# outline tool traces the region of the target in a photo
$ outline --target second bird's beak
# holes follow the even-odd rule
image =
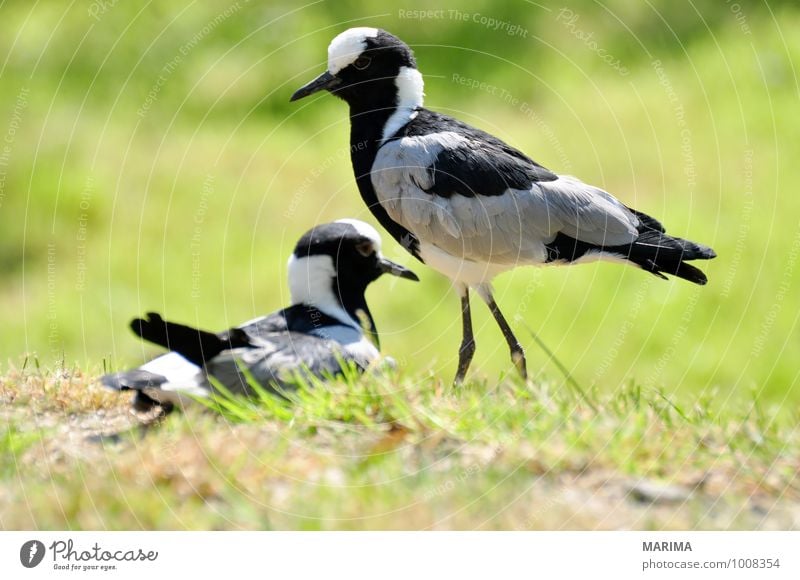
[[[330,72],[326,71],[319,76],[296,91],[289,100],[292,102],[298,100],[322,90],[329,90],[334,88],[340,84],[341,80],[330,73]]]
[[[414,281],[419,281],[418,276],[410,270],[400,265],[385,258],[379,258],[379,268],[381,272],[389,274]]]

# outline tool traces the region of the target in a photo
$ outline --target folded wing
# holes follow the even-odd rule
[[[391,217],[422,239],[429,241],[449,253],[478,261],[490,260],[494,262],[527,259],[543,261],[547,255],[543,246],[561,232],[584,242],[601,245],[616,245],[633,242],[638,235],[639,220],[634,213],[608,193],[570,176],[560,176],[552,173],[496,138],[486,139],[485,133],[456,122],[457,130],[415,135],[413,129],[382,146],[376,157],[371,177],[379,200]]]

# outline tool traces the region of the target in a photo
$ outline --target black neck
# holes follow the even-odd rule
[[[283,314],[286,320],[288,330],[307,334],[315,330],[331,326],[352,326],[351,321],[340,320],[323,312],[313,305],[299,303],[284,309]],[[363,332],[369,335],[378,349],[380,348],[378,334],[373,317],[362,293],[359,297],[342,301],[342,306],[352,320],[356,322]],[[363,316],[366,316],[367,320],[362,322]],[[359,311],[363,312],[363,315],[359,315]]]
[[[367,109],[354,104],[350,104],[351,137],[350,135],[351,159],[358,187],[362,198],[374,216],[396,241],[420,261],[419,244],[417,238],[403,226],[393,220],[379,202],[371,180],[371,170],[380,146],[384,128],[389,118],[397,109],[396,102]]]
[[[343,293],[341,296],[342,300],[342,306],[351,318],[357,323],[364,333],[371,337],[376,347],[380,349],[378,334],[374,319],[368,306],[363,291],[359,293],[355,292],[350,294]]]
[[[344,324],[345,323],[321,311],[314,306],[300,303],[302,304],[295,304],[285,309],[283,313],[286,320],[288,330],[303,333],[308,333],[319,328]]]

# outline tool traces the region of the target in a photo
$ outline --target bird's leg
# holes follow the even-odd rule
[[[492,290],[489,285],[483,284],[477,290],[489,308],[493,316],[500,328],[509,347],[512,361],[518,370],[523,379],[527,379],[527,367],[524,350],[515,336],[510,326],[495,301],[492,294]]]
[[[462,320],[462,342],[459,349],[459,360],[457,372],[455,377],[454,384],[458,385],[462,384],[467,372],[474,354],[476,347],[473,334],[469,297],[469,288],[465,285],[460,288],[461,298]]]

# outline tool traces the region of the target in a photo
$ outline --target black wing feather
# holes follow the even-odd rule
[[[425,191],[432,194],[447,197],[458,194],[469,197],[480,195],[493,196],[502,195],[509,189],[529,189],[533,183],[557,180],[558,176],[501,140],[485,132],[454,119],[422,108],[417,117],[410,122],[393,138],[422,136],[442,132],[454,132],[471,142],[452,148],[447,148],[440,152],[428,170],[434,184]]]

